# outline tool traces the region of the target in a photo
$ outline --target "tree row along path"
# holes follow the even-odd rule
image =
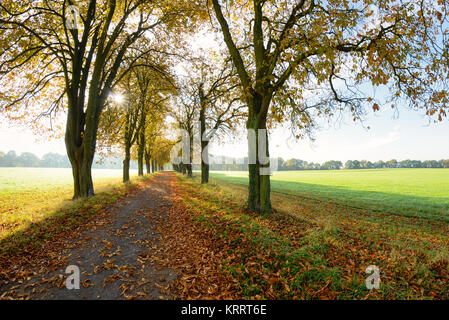
[[[213,238],[198,228],[182,205],[182,197],[174,173],[165,172],[158,174],[149,181],[140,185],[130,194],[104,210],[104,213],[94,217],[78,232],[74,232],[76,237],[66,237],[58,240],[63,244],[39,249],[45,253],[40,256],[31,252],[22,254],[18,259],[12,258],[9,266],[0,268],[0,299],[165,299],[188,298],[238,298],[236,283],[224,275],[219,269],[219,257],[213,256]],[[67,266],[77,266],[80,271],[80,289],[66,289]]]

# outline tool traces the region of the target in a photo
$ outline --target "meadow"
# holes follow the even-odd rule
[[[226,252],[221,268],[238,281],[244,298],[274,299],[449,299],[449,169],[385,169],[378,170],[305,171],[289,172],[275,172],[272,177],[272,197],[273,214],[257,215],[247,211],[245,205],[247,194],[247,177],[245,172],[212,172],[210,185],[201,185],[198,174],[191,180],[179,174],[178,179],[184,191],[183,204],[197,223],[213,234],[217,248],[216,254]],[[379,267],[381,283],[379,290],[368,290],[366,286],[366,268],[372,265]]]
[[[37,238],[44,236],[51,237],[51,233],[42,234],[52,223],[53,219],[75,214],[81,210],[84,212],[97,210],[114,201],[126,192],[128,186],[122,184],[122,171],[97,169],[92,171],[95,187],[96,197],[86,200],[71,201],[73,194],[73,181],[71,169],[47,168],[0,168],[0,253],[15,251],[32,242],[36,245],[40,244]],[[131,171],[133,182],[138,180],[136,171]]]
[[[64,191],[72,188],[73,178],[71,169],[63,168],[0,168],[0,195],[36,192],[57,188],[61,188]],[[122,170],[100,169],[92,169],[93,181],[98,183],[113,182],[122,176]],[[137,170],[131,170],[132,175],[137,175]]]
[[[260,299],[449,299],[449,169],[383,169],[377,170],[302,171],[290,172],[275,172],[272,177],[272,194],[273,214],[259,215],[246,211],[247,172],[212,172],[209,185],[201,185],[198,172],[193,179],[177,174],[183,206],[202,231],[197,237],[208,235],[213,238],[212,256],[220,256],[221,270],[236,280],[243,298]],[[0,257],[7,261],[9,255],[19,253],[23,248],[36,247],[74,225],[83,223],[128,192],[139,179],[133,174],[133,184],[121,184],[121,170],[93,170],[96,196],[86,200],[71,201],[72,181],[70,169],[58,169],[0,168]],[[365,270],[371,264],[380,268],[381,290],[367,290],[365,281],[367,277]]]
[[[385,212],[399,215],[449,221],[449,169],[370,169],[366,170],[292,171],[282,171],[274,172],[271,181],[272,191],[283,194],[311,199],[324,200],[355,208],[367,208],[374,211]],[[211,176],[217,181],[238,185],[248,185],[247,172],[212,172]]]

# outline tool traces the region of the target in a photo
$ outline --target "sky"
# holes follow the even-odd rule
[[[353,122],[349,115],[345,121],[322,125],[320,129],[315,132],[315,142],[308,139],[296,141],[292,138],[288,128],[279,128],[270,133],[270,157],[281,157],[285,160],[293,158],[322,163],[329,160],[339,160],[343,162],[350,160],[367,160],[371,161],[396,159],[400,161],[405,159],[422,160],[430,160],[449,159],[449,120],[447,119],[440,123],[429,123],[428,119],[420,112],[398,107],[400,114],[395,114],[394,110],[387,108],[375,113],[370,110],[363,124]],[[0,117],[0,151],[5,152],[13,149],[19,154],[23,152],[31,152],[40,157],[45,154],[51,152],[66,154],[64,139],[48,141],[36,135],[29,129],[22,127],[10,127]],[[209,152],[215,155],[223,155],[233,157],[247,157],[247,146],[245,132],[239,132],[240,139],[232,141],[213,141]],[[206,32],[200,32],[191,42],[192,49],[196,50],[200,49],[208,51],[217,47],[218,45],[213,35]]]
[[[322,163],[329,160],[367,160],[371,161],[396,159],[401,160],[409,159],[418,160],[449,159],[449,120],[438,123],[429,123],[428,119],[418,112],[406,109],[399,109],[399,116],[392,109],[369,114],[363,124],[353,122],[349,120],[325,126],[315,132],[315,142],[308,139],[297,141],[291,137],[290,131],[286,128],[280,128],[271,133],[270,144],[270,153],[272,157],[281,157],[285,160],[293,158]],[[244,156],[247,151],[245,140],[238,143],[217,145],[211,149],[211,153]]]
[[[361,160],[365,159],[371,161],[395,159],[400,160],[410,159],[417,160],[449,159],[449,120],[438,123],[429,123],[427,119],[422,113],[406,109],[399,109],[399,115],[395,114],[391,109],[386,109],[376,113],[370,112],[363,125],[348,120],[324,126],[315,132],[315,142],[308,140],[295,141],[287,128],[279,128],[270,133],[270,152],[272,157],[281,157],[285,160],[292,158],[321,163],[330,160]],[[26,127],[10,126],[0,121],[0,151],[7,152],[14,149],[19,155],[23,152],[31,152],[40,157],[45,154],[51,152],[62,154],[66,153],[64,139],[53,140],[49,141],[38,136]],[[214,141],[210,149],[211,154],[235,157],[245,157],[247,153],[247,148],[244,132],[240,133],[241,138],[234,141]]]
[[[416,160],[430,160],[449,159],[449,119],[439,123],[430,123],[423,111],[419,112],[398,106],[397,111],[387,107],[383,108],[378,112],[370,110],[362,125],[359,121],[355,124],[349,114],[346,121],[330,124],[324,124],[314,134],[316,140],[312,141],[308,139],[297,141],[293,139],[288,128],[280,128],[270,133],[270,157],[281,157],[285,160],[293,158],[322,163],[329,160],[339,160],[343,162],[350,160],[366,160],[373,161],[394,159],[399,160],[411,159]],[[214,142],[210,149],[211,154],[239,157],[247,156],[247,142],[243,131],[238,142],[225,141],[221,143]],[[196,50],[201,49],[205,51],[216,49],[218,44],[210,33],[205,32],[199,34],[192,42],[192,48]],[[373,90],[372,94],[380,99],[384,94],[383,89],[367,88],[367,90]]]

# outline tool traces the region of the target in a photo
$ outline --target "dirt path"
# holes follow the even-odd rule
[[[96,228],[87,230],[81,234],[80,239],[72,239],[76,246],[71,248],[69,244],[61,253],[65,265],[54,271],[31,278],[21,283],[13,282],[7,283],[0,287],[0,294],[8,292],[5,296],[38,299],[151,299],[170,299],[164,295],[161,289],[176,279],[176,272],[167,268],[160,270],[154,267],[154,258],[148,253],[158,247],[158,240],[160,236],[157,232],[158,226],[167,221],[172,205],[171,199],[175,180],[173,173],[161,173],[153,179],[128,197],[120,200],[107,210],[107,215],[98,222]],[[65,285],[65,268],[71,265],[79,268],[81,281],[79,290],[68,290]]]

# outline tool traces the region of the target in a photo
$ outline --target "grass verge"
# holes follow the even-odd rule
[[[224,244],[220,248],[226,252],[221,262],[221,270],[238,281],[242,297],[257,299],[449,299],[449,277],[448,224],[444,221],[381,213],[364,208],[347,207],[342,203],[298,197],[274,192],[272,198],[275,211],[272,215],[258,215],[245,211],[246,188],[221,182],[219,186],[213,182],[206,186],[200,184],[197,178],[191,179],[181,176],[177,176],[183,192],[183,205],[196,223],[206,230],[213,230],[217,241]],[[379,290],[367,290],[365,269],[371,264],[380,268],[381,285]]]

